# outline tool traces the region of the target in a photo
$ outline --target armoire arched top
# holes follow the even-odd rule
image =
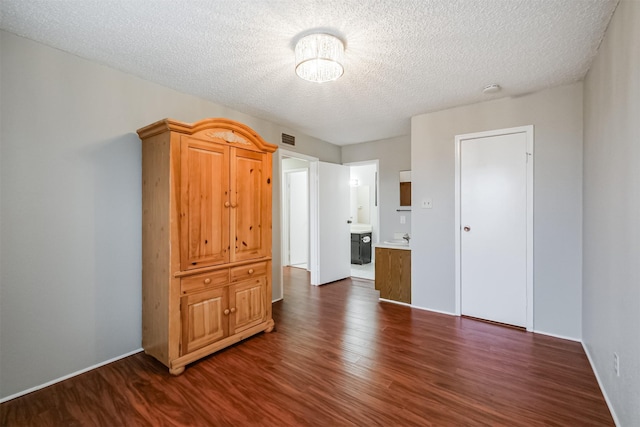
[[[243,146],[253,146],[256,150],[273,153],[278,147],[263,140],[253,129],[242,123],[233,120],[222,118],[212,118],[204,119],[194,123],[188,123],[168,118],[166,118],[137,130],[140,139],[145,139],[159,134],[168,131],[210,139],[217,142],[223,142],[234,145]]]

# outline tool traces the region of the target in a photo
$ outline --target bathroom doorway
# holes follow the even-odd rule
[[[350,197],[351,243],[351,276],[364,279],[375,280],[375,267],[374,246],[379,240],[380,229],[379,212],[378,174],[379,160],[374,160],[350,163],[346,164],[350,167]]]

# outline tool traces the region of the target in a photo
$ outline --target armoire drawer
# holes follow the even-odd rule
[[[225,285],[229,283],[229,269],[223,269],[210,272],[191,276],[183,277],[181,280],[181,294],[186,294],[191,292]]]
[[[260,262],[237,267],[231,268],[230,277],[230,282],[233,283],[245,280],[252,278],[266,275],[267,269],[267,262]]]

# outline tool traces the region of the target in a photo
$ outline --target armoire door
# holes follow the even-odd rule
[[[251,327],[259,324],[265,320],[267,299],[266,301],[266,277],[261,277],[229,286],[229,304],[231,308],[230,321],[229,329],[231,334],[235,334]]]
[[[183,136],[181,142],[180,225],[181,257],[181,269],[186,270],[229,262],[229,222],[231,205],[229,199],[229,147],[208,143]]]
[[[228,316],[229,314],[227,298],[227,287],[218,288],[185,296],[181,298],[182,351],[183,355],[217,341],[228,336]]]
[[[265,187],[270,184],[269,166],[265,163],[266,155],[262,153],[235,148],[231,148],[231,178],[230,182],[231,194],[231,246],[233,250],[230,261],[239,261],[258,258],[270,255],[268,244],[268,235],[271,231],[269,227],[271,215],[270,206],[271,201],[267,198],[270,193]]]

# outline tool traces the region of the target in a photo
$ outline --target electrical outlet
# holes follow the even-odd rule
[[[619,378],[620,374],[619,357],[617,353],[614,352],[613,354],[614,368],[615,375],[618,376]]]
[[[432,199],[430,198],[426,198],[428,199],[423,199],[421,203],[421,207],[424,209],[432,209],[433,205]]]
[[[400,217],[400,224],[405,224],[406,222],[406,216],[402,215]]]

